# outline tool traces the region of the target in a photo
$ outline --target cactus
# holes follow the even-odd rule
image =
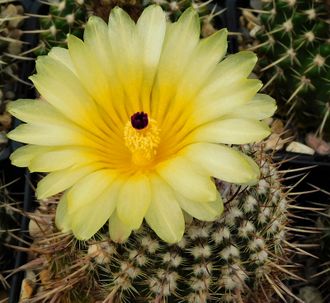
[[[47,15],[39,15],[40,19],[40,41],[39,46],[36,51],[36,55],[45,55],[54,46],[58,46],[65,47],[67,34],[72,34],[80,38],[82,38],[84,26],[90,16],[95,15],[100,17],[107,21],[110,12],[115,6],[119,6],[127,11],[133,20],[137,20],[145,7],[151,4],[156,3],[162,6],[168,17],[172,21],[176,21],[187,7],[193,5],[198,11],[202,21],[202,36],[208,36],[215,32],[214,25],[214,19],[221,12],[216,12],[216,5],[210,6],[213,0],[207,2],[186,0],[182,1],[156,0],[145,0],[147,1],[133,0],[64,0],[59,2],[48,2],[49,12]]]
[[[14,232],[18,225],[15,211],[16,207],[15,201],[11,198],[6,185],[0,184],[0,290],[2,285],[4,288],[9,287],[8,283],[6,282],[5,278],[2,274],[3,271],[12,268],[13,256],[13,251],[6,244],[13,244],[12,232]]]
[[[55,208],[59,197],[41,201],[39,209],[31,215],[30,233],[34,241],[29,249],[34,258],[28,266],[34,270],[24,282],[33,285],[35,295],[29,297],[23,294],[23,298],[31,298],[26,302],[40,302],[53,298],[53,302],[79,302],[95,302],[99,300],[105,302],[276,302],[288,295],[294,296],[285,284],[286,280],[299,278],[291,271],[295,268],[290,262],[290,250],[294,249],[294,244],[290,243],[288,210],[292,202],[280,182],[282,176],[261,149],[253,149],[254,159],[261,165],[261,176],[258,184],[251,186],[239,186],[216,181],[218,187],[224,197],[225,205],[225,214],[214,222],[206,222],[191,220],[187,225],[184,237],[179,243],[170,245],[163,242],[146,225],[134,232],[124,244],[116,244],[109,239],[106,226],[95,236],[88,241],[78,241],[69,233],[63,234],[56,230],[54,223]]]
[[[310,0],[306,1],[292,0],[263,0],[262,10],[256,10],[259,14],[260,29],[256,35],[258,43],[251,48],[256,50],[260,58],[259,63],[260,68],[258,72],[261,78],[266,84],[264,88],[278,101],[280,108],[279,113],[287,118],[291,117],[296,128],[303,134],[312,132],[327,140],[330,140],[330,108],[329,97],[330,85],[329,81],[330,73],[330,58],[329,21],[325,1],[321,0]]]
[[[23,42],[20,40],[22,33],[20,29],[24,21],[23,8],[21,5],[15,5],[9,2],[7,3],[0,2],[0,151],[6,146],[7,142],[6,134],[11,125],[11,116],[5,111],[6,105],[8,102],[17,98],[15,91],[15,86],[18,81],[22,81],[19,77],[19,63],[27,58],[22,53]]]
[[[83,1],[67,0],[69,1],[53,2],[48,2],[49,10],[48,15],[40,15],[40,25],[39,46],[36,51],[36,55],[45,55],[54,46],[66,47],[66,36],[70,33],[80,38],[82,37],[83,31],[83,27],[88,17],[86,6]]]
[[[12,120],[10,114],[6,112],[6,105],[9,101],[17,99],[16,90],[17,81],[21,81],[19,73],[20,63],[26,59],[26,54],[22,53],[23,42],[21,40],[22,31],[20,29],[25,19],[24,14],[23,7],[10,1],[0,1],[0,158],[6,158],[6,149],[8,140],[6,134],[10,129]],[[5,245],[12,242],[12,238],[9,232],[18,226],[16,222],[12,204],[14,203],[9,196],[8,191],[3,181],[3,176],[1,173],[0,180],[0,287],[9,287],[2,274],[2,270],[6,270],[12,265],[13,257],[13,252]]]

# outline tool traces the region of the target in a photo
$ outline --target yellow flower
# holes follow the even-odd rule
[[[219,63],[225,54],[227,45],[227,30],[222,30],[201,41],[199,17],[193,9],[187,9],[176,23],[166,24],[165,14],[159,6],[149,6],[135,24],[121,8],[112,9],[108,25],[99,18],[91,17],[86,26],[83,41],[73,36],[68,36],[68,50],[54,47],[47,56],[39,57],[36,64],[37,74],[30,77],[44,100],[18,100],[9,105],[9,112],[26,123],[19,126],[8,135],[11,139],[29,144],[12,153],[11,158],[14,165],[27,167],[33,172],[50,172],[38,184],[36,194],[39,199],[44,199],[60,192],[64,192],[57,209],[56,224],[63,231],[71,230],[78,239],[89,239],[109,220],[109,235],[116,241],[125,241],[133,229],[138,229],[144,219],[160,238],[171,243],[179,241],[182,237],[185,225],[184,218],[185,213],[201,220],[212,221],[223,212],[223,203],[212,178],[243,184],[256,182],[259,174],[258,166],[248,157],[223,144],[242,144],[261,140],[269,134],[269,129],[261,120],[270,116],[275,111],[275,103],[269,96],[255,93],[263,86],[257,79],[247,79],[256,61],[256,56],[250,52],[242,52],[228,57]]]

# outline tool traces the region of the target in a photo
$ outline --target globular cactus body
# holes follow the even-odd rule
[[[267,83],[265,87],[277,100],[281,106],[280,114],[292,116],[295,124],[302,133],[313,132],[320,133],[326,139],[330,139],[330,105],[329,101],[330,81],[330,58],[329,21],[325,1],[315,0],[302,1],[298,0],[264,0],[262,10],[259,16],[261,29],[256,36],[260,43],[254,47],[260,56],[260,76]]]
[[[31,216],[30,232],[34,237],[34,241],[30,249],[36,259],[40,260],[35,272],[41,281],[34,297],[29,302],[38,302],[50,296],[56,287],[56,302],[73,302],[76,297],[85,298],[87,302],[161,302],[189,302],[193,303],[214,302],[279,302],[278,294],[289,292],[285,285],[285,280],[296,276],[286,268],[291,267],[287,250],[288,244],[288,224],[290,202],[279,181],[281,177],[276,168],[262,152],[256,152],[255,157],[261,167],[262,174],[258,184],[253,186],[238,186],[216,181],[225,201],[225,213],[214,222],[205,222],[194,220],[187,224],[185,235],[179,243],[171,245],[163,242],[145,225],[131,235],[127,242],[118,245],[109,239],[106,227],[91,240],[84,242],[75,240],[72,235],[59,233],[54,226],[54,211],[56,200],[41,201],[40,209]]]
[[[21,40],[22,32],[21,28],[25,19],[23,6],[12,1],[2,2],[0,4],[0,158],[4,158],[8,155],[6,151],[8,140],[6,135],[10,128],[12,123],[11,115],[6,110],[6,106],[8,102],[17,98],[16,91],[17,81],[22,81],[19,74],[20,63],[28,58],[26,55],[22,55],[23,42]],[[2,285],[7,286],[2,275],[3,270],[7,270],[13,261],[13,252],[5,245],[10,243],[12,239],[10,233],[16,226],[15,216],[10,203],[14,202],[9,197],[8,191],[5,185],[0,184],[0,289]],[[2,182],[3,175],[0,176]]]
[[[14,245],[14,238],[12,235],[17,229],[18,224],[14,205],[15,203],[11,197],[6,186],[6,185],[1,184],[0,189],[0,289],[3,287],[9,287],[9,283],[5,280],[5,276],[4,272],[9,269],[13,267],[13,250],[7,245],[9,244]]]
[[[24,12],[22,5],[11,3],[8,0],[8,3],[2,2],[0,4],[0,152],[6,146],[7,142],[6,134],[11,126],[11,116],[5,111],[6,105],[8,102],[17,98],[16,93],[16,89],[17,81],[21,81],[20,76],[19,63],[20,63],[28,59],[26,55],[22,55],[23,42],[21,40],[22,32],[21,27],[25,19]]]
[[[46,55],[53,46],[66,47],[66,42],[67,34],[72,34],[80,38],[82,37],[84,24],[86,23],[88,17],[84,1],[67,0],[69,1],[53,2],[49,2],[49,14],[40,17],[40,27],[39,46],[35,53],[38,55]]]
[[[40,43],[35,55],[46,55],[50,49],[55,46],[66,47],[67,34],[72,34],[80,38],[82,38],[85,23],[91,15],[99,16],[107,22],[111,10],[116,6],[122,7],[130,16],[133,20],[137,20],[146,6],[153,4],[159,4],[167,14],[168,19],[173,22],[177,20],[187,7],[193,6],[199,13],[202,22],[202,28],[201,32],[203,36],[208,36],[212,34],[216,31],[213,24],[214,18],[222,12],[217,10],[217,7],[213,0],[205,2],[188,0],[184,1],[154,0],[148,0],[144,1],[136,0],[65,0],[58,2],[48,2],[49,14],[40,16]]]

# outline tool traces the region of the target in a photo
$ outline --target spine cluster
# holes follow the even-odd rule
[[[265,89],[277,99],[282,109],[282,114],[292,116],[294,124],[304,133],[315,132],[326,139],[330,139],[330,107],[329,98],[330,84],[329,80],[330,74],[330,43],[329,8],[323,0],[309,0],[305,1],[293,0],[263,0],[262,11],[258,10],[260,27],[256,35],[258,42],[254,47],[260,58],[259,62],[260,66],[259,72],[265,84]]]

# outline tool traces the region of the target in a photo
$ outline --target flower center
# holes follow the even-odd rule
[[[124,136],[125,144],[132,153],[132,162],[137,165],[144,166],[150,163],[154,158],[157,152],[156,150],[158,146],[160,141],[160,136],[159,138],[160,131],[155,120],[149,119],[147,114],[143,112],[138,112],[131,116],[131,121],[126,123],[124,130]]]

